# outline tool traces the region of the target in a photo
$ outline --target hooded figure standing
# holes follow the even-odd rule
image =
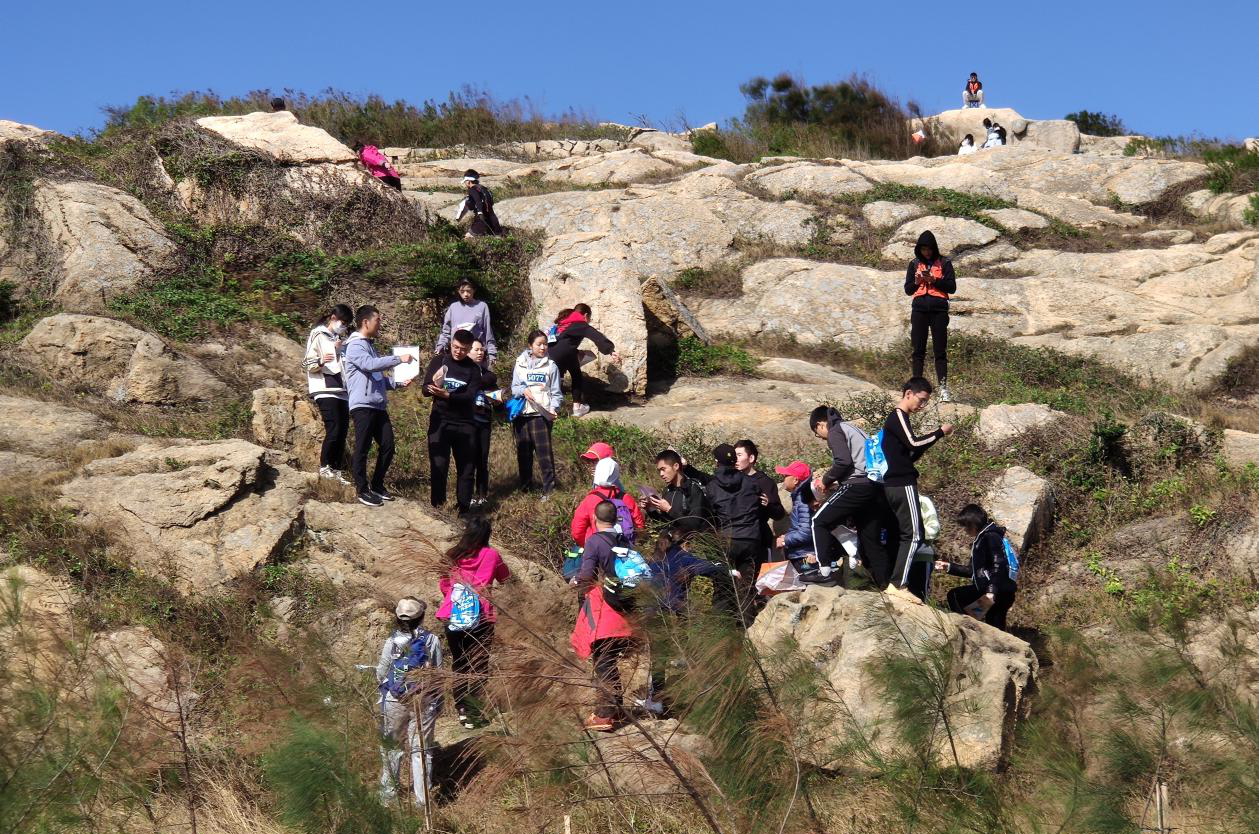
[[[493,196],[489,189],[479,184],[479,173],[470,168],[464,173],[463,181],[467,194],[460,207],[456,220],[456,223],[471,211],[475,215],[466,237],[501,236],[503,231],[493,208]]]
[[[947,353],[949,313],[949,296],[956,292],[955,273],[950,259],[941,256],[934,234],[925,230],[919,237],[915,249],[915,258],[911,260],[907,268],[904,287],[906,295],[912,296],[911,319],[912,377],[922,377],[929,331],[932,338],[935,369],[938,382],[938,395],[941,402],[951,402],[951,396],[947,388]]]

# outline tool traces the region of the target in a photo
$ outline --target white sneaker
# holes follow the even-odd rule
[[[583,403],[573,403],[573,417],[582,417],[590,412],[590,406]]]
[[[946,403],[953,402],[952,397],[946,385],[942,383],[938,389],[938,398],[939,402]]]
[[[344,485],[348,485],[352,483],[349,479],[347,479],[342,471],[333,469],[329,466],[322,466],[319,471],[319,476],[324,479],[335,480]]]

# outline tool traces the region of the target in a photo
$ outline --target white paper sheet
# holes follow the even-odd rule
[[[420,370],[419,358],[420,354],[418,346],[394,346],[391,353],[396,356],[406,354],[413,356],[413,361],[409,363],[401,363],[393,368],[393,377],[395,384],[401,385],[419,376]]]

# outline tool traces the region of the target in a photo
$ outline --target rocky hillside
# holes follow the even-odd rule
[[[0,493],[7,598],[0,650],[0,722],[18,753],[4,762],[5,830],[415,830],[404,811],[376,806],[370,674],[394,598],[415,593],[436,606],[439,553],[454,539],[455,516],[427,506],[426,403],[409,391],[391,399],[400,448],[394,483],[404,500],[377,511],[313,474],[323,427],[305,396],[299,338],[329,302],[376,303],[386,311],[386,342],[430,344],[440,309],[460,278],[473,277],[495,313],[504,357],[516,354],[525,330],[584,300],[625,361],[591,366],[604,388],[593,415],[556,423],[563,491],[548,505],[516,493],[510,432],[496,425],[492,478],[494,537],[516,577],[494,597],[502,613],[492,695],[499,719],[475,737],[441,720],[439,830],[576,830],[853,831],[915,825],[927,830],[1096,831],[1150,827],[1151,784],[1164,783],[1172,825],[1186,831],[1254,828],[1255,764],[1257,234],[1246,196],[1210,192],[1200,160],[1127,155],[1064,124],[1023,120],[1011,110],[1012,145],[963,157],[874,160],[769,158],[743,165],[694,154],[690,136],[627,128],[623,139],[524,142],[489,148],[393,148],[405,191],[382,188],[339,141],[283,112],[182,121],[90,142],[0,120],[0,455],[10,475]],[[640,721],[599,740],[580,731],[590,672],[566,647],[574,601],[557,571],[572,506],[586,490],[576,454],[595,438],[614,442],[630,483],[653,483],[652,454],[671,442],[699,461],[715,440],[757,439],[766,464],[821,455],[803,417],[824,401],[869,424],[890,408],[890,391],[907,371],[904,265],[920,230],[932,229],[959,272],[951,349],[953,402],[927,416],[962,428],[924,460],[924,486],[942,512],[944,553],[963,562],[967,544],[949,520],[965,502],[982,501],[1026,556],[1013,635],[936,609],[909,608],[869,592],[820,588],[773,598],[743,641],[699,617],[662,635],[685,661],[671,672],[677,721]],[[508,238],[467,242],[451,223],[467,167],[494,190]],[[934,133],[958,132],[975,110],[929,119]],[[641,692],[646,665],[627,671]]]

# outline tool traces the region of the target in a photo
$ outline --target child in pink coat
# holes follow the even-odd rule
[[[473,516],[468,521],[461,539],[445,553],[450,572],[439,581],[439,588],[444,598],[434,617],[448,623],[445,629],[451,658],[451,667],[455,676],[454,695],[461,725],[472,730],[483,722],[481,697],[488,671],[489,655],[497,614],[488,593],[494,582],[504,583],[510,578],[510,572],[498,551],[488,545],[492,526],[484,516]],[[477,596],[480,610],[474,624],[452,622],[453,596],[457,586],[462,586],[461,594],[473,593]]]

